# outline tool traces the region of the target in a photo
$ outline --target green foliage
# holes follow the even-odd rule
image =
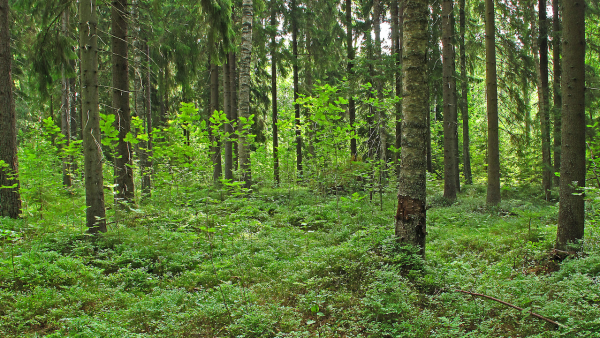
[[[476,186],[465,189],[453,205],[435,204],[428,212],[428,237],[427,262],[413,249],[397,245],[389,221],[396,202],[396,194],[385,194],[383,213],[361,192],[338,197],[314,195],[311,190],[264,189],[250,196],[218,198],[218,190],[185,193],[191,202],[173,207],[160,196],[138,213],[124,218],[105,235],[92,240],[63,215],[53,215],[54,223],[45,223],[43,232],[16,221],[0,232],[0,334],[4,337],[39,336],[173,337],[189,334],[220,337],[238,336],[247,337],[363,337],[366,331],[375,337],[534,336],[545,337],[592,336],[599,329],[600,297],[598,291],[600,240],[597,221],[587,227],[585,256],[558,263],[552,255],[557,208],[521,189],[509,189],[500,207],[488,208],[480,194],[486,187]],[[455,293],[455,289],[471,290],[493,296],[526,309],[523,314],[495,302]],[[557,330],[529,315],[530,310],[557,321],[566,326]],[[435,199],[442,195],[439,187],[432,181],[429,190]]]

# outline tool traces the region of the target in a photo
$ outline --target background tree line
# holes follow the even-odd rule
[[[244,194],[261,187],[305,185],[328,194],[363,189],[373,197],[400,186],[396,231],[398,238],[425,248],[425,186],[427,178],[444,180],[444,198],[454,202],[461,185],[487,181],[487,201],[491,206],[500,202],[502,186],[517,184],[539,184],[546,200],[561,199],[557,246],[561,248],[583,237],[583,188],[598,183],[597,168],[598,75],[600,63],[598,23],[600,10],[596,2],[497,1],[436,1],[366,0],[362,1],[270,0],[103,1],[21,0],[0,3],[2,87],[0,152],[2,163],[0,201],[3,216],[16,217],[25,209],[43,207],[35,181],[42,166],[18,169],[18,155],[42,158],[39,152],[49,151],[46,175],[59,180],[68,192],[86,187],[86,223],[91,232],[106,231],[105,190],[114,204],[112,213],[162,199],[186,201],[186,193],[202,185],[215,184],[215,189]]]

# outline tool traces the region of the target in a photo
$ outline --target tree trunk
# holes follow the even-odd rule
[[[131,118],[129,102],[129,80],[128,49],[127,39],[128,29],[127,17],[129,13],[127,0],[114,0],[112,4],[111,12],[112,20],[112,84],[113,88],[112,101],[115,117],[115,127],[118,131],[118,143],[116,148],[115,165],[115,177],[116,191],[115,202],[119,203],[134,203],[133,159],[133,150],[130,143],[125,141],[126,136],[130,133],[131,127]]]
[[[466,67],[465,33],[466,29],[465,0],[460,0],[459,4],[460,8],[460,57],[461,79],[461,87],[462,91],[461,100],[461,108],[463,127],[463,170],[465,178],[465,184],[472,184],[472,176],[470,158],[470,143],[469,122],[468,99],[468,77]]]
[[[375,39],[375,51],[376,61],[374,67],[374,72],[375,76],[374,81],[377,93],[377,98],[380,104],[383,104],[383,87],[381,69],[380,63],[382,59],[381,36],[381,19],[382,5],[380,0],[373,0],[373,15]],[[385,168],[387,147],[386,132],[386,122],[387,118],[385,114],[385,110],[381,107],[377,107],[376,110],[378,128],[379,152],[379,159],[381,162],[380,178]]]
[[[402,244],[412,245],[420,248],[420,253],[425,257],[426,219],[426,177],[427,125],[428,99],[425,95],[427,94],[427,61],[426,57],[428,36],[428,0],[406,0],[405,16],[403,38],[404,42],[403,69],[404,81],[403,85],[404,95],[402,130],[402,167],[400,174],[397,211],[395,218],[395,234],[398,241]]]
[[[562,72],[570,76],[563,76],[561,86],[563,91],[562,110],[562,133],[560,185],[560,195],[559,214],[556,247],[564,251],[569,243],[575,243],[583,239],[584,233],[584,197],[582,189],[585,185],[586,168],[585,163],[585,70],[585,1],[562,1],[563,33],[562,37],[563,55]]]
[[[296,0],[292,0],[291,2],[292,20],[292,38],[293,60],[293,76],[294,96],[295,118],[296,149],[298,177],[302,177],[303,173],[302,162],[303,157],[302,150],[301,120],[300,111],[300,105],[296,103],[299,97],[299,89],[298,48],[297,37],[298,33],[297,20],[297,9]]]
[[[487,105],[488,127],[488,175],[487,198],[487,204],[492,205],[496,205],[501,201],[500,188],[500,176],[499,143],[498,110],[497,87],[496,62],[495,39],[495,11],[494,0],[485,0],[485,20],[486,42],[486,87]]]
[[[152,112],[151,95],[152,91],[151,74],[151,65],[150,48],[146,40],[145,44],[146,58],[146,66],[145,83],[144,87],[145,91],[145,119],[146,131],[148,135],[148,140],[145,144],[146,148],[143,152],[142,165],[142,200],[151,197],[152,162],[152,150],[153,146],[152,125]]]
[[[98,84],[98,55],[97,32],[97,11],[96,0],[79,0],[80,31],[81,73],[82,117],[82,123],[84,158],[84,164],[86,195],[86,223],[90,233],[107,232],[104,197],[102,164],[103,156],[100,144]]]
[[[71,103],[72,105],[71,99],[72,97],[70,92],[71,88],[69,79],[67,77],[67,67],[63,64],[61,68],[61,133],[64,137],[64,142],[61,146],[62,149],[69,147],[71,139]],[[62,171],[63,185],[66,187],[72,187],[71,166],[72,160],[71,156],[66,156],[63,152],[62,165]],[[61,31],[64,36],[68,36],[69,32],[69,10],[65,9],[62,14]]]
[[[378,129],[374,124],[374,120],[376,112],[376,108],[371,104],[369,104],[369,111],[366,117],[366,122],[368,130],[367,145],[367,153],[366,158],[370,160],[376,159],[378,152]],[[368,77],[370,83],[374,85],[375,76],[374,61],[373,40],[370,27],[365,34],[366,46],[367,51],[366,51],[368,63]],[[373,93],[371,88],[367,95],[367,99],[373,99]]]
[[[229,122],[224,125],[225,132],[227,136],[226,140],[224,142],[225,147],[224,152],[225,158],[224,162],[225,164],[224,173],[225,179],[229,180],[233,180],[233,174],[232,167],[233,161],[232,144],[230,136],[233,131],[232,126]],[[231,103],[231,86],[230,67],[229,62],[225,62],[223,66],[223,84],[224,102],[223,106],[224,108],[224,112],[228,120],[232,120]]]
[[[444,104],[443,108],[444,152],[444,197],[451,201],[456,200],[457,188],[456,183],[458,174],[456,166],[456,156],[457,150],[454,145],[457,144],[457,120],[456,97],[455,62],[455,52],[453,42],[454,29],[453,24],[454,17],[453,0],[444,0],[442,3],[442,19],[443,35],[442,39],[443,47],[443,98]]]
[[[210,109],[208,116],[208,123],[207,123],[209,135],[211,160],[213,164],[213,182],[218,183],[222,174],[222,163],[220,141],[217,135],[214,134],[210,120],[215,111],[219,111],[219,68],[217,64],[211,61],[211,83],[210,90],[211,94]]]
[[[10,10],[8,0],[0,0],[0,130],[2,131],[0,137],[0,187],[7,187],[5,188],[0,188],[0,217],[18,218],[21,213],[21,200],[19,191],[17,139],[15,106],[13,94],[13,82],[11,72],[12,56],[10,48],[10,27],[9,14]]]
[[[240,64],[240,101],[239,114],[240,118],[239,131],[239,159],[240,163],[241,179],[244,183],[245,188],[250,189],[252,184],[250,154],[250,142],[247,135],[249,129],[252,123],[252,119],[250,119],[250,72],[252,45],[253,6],[253,0],[243,0],[242,37]]]
[[[231,124],[235,125],[239,123],[238,114],[238,108],[237,91],[238,87],[236,67],[236,54],[232,52],[229,53],[230,77],[230,83],[231,87],[230,92],[231,92],[230,96],[231,102],[230,107],[232,120]],[[237,171],[238,167],[239,151],[237,139],[237,133],[232,134],[233,162],[233,170]]]
[[[355,56],[355,52],[353,46],[353,35],[352,12],[352,0],[346,0],[346,19],[347,41],[347,57],[348,59],[347,70],[349,81],[351,81],[354,73],[353,69]],[[354,135],[350,141],[350,151],[352,160],[357,160],[357,145],[355,125],[356,113],[356,109],[353,94],[353,89],[349,88],[349,99],[348,108],[349,120],[351,131]]]
[[[392,17],[392,37],[393,53],[395,56],[395,94],[398,98],[402,98],[403,94],[402,91],[402,79],[401,63],[403,51],[402,46],[403,25],[404,11],[404,0],[394,0],[392,3],[391,13]],[[396,104],[395,121],[395,149],[401,149],[401,131],[402,109],[402,99]],[[394,161],[398,175],[400,171],[400,154],[397,150],[394,155]]]
[[[561,41],[560,34],[561,26],[560,28],[559,5],[559,0],[553,0],[552,3],[554,16],[553,25],[553,65],[554,79],[553,83],[554,99],[554,110],[553,114],[554,126],[554,172],[559,174],[560,168],[561,154],[560,150],[561,144],[561,110],[562,100],[560,82],[561,82],[560,41]],[[553,174],[554,186],[559,186],[559,177]]]
[[[545,195],[545,199],[549,200],[551,196],[553,170],[551,156],[550,130],[549,107],[548,59],[548,47],[546,9],[546,0],[539,0],[539,72],[540,78],[538,90],[539,90],[539,108],[541,124],[542,148],[542,165],[543,169],[542,180],[542,185]]]
[[[273,139],[272,143],[273,149],[274,173],[274,180],[276,185],[280,186],[279,150],[278,131],[278,124],[277,79],[277,65],[276,50],[277,24],[275,1],[271,0],[271,14],[270,21],[271,29],[273,30],[271,38],[271,88],[272,110],[272,119]]]

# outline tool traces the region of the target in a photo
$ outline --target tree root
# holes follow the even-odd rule
[[[520,311],[523,311],[524,309],[496,298],[486,295],[458,289],[456,289],[453,291],[467,294],[472,296],[476,296],[492,300],[502,304],[506,306],[511,307]],[[535,313],[529,311],[530,314],[535,317],[541,319],[559,327],[562,327],[567,328],[567,327],[559,323],[547,318]]]

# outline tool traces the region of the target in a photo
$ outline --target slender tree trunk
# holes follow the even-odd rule
[[[444,150],[444,197],[449,200],[455,201],[457,192],[456,181],[458,173],[456,169],[456,153],[455,144],[457,136],[456,84],[455,76],[455,55],[454,46],[452,41],[454,32],[453,23],[453,0],[444,0],[442,3],[443,51],[443,98],[444,104],[443,108]]]
[[[64,142],[61,146],[62,149],[69,147],[71,140],[71,116],[70,118],[71,110],[71,103],[70,82],[67,76],[67,67],[62,64],[61,71],[61,133],[64,137]],[[71,166],[72,160],[71,156],[64,156],[63,153],[62,164],[62,171],[63,185],[66,187],[72,187]],[[69,32],[69,10],[65,9],[62,14],[61,31],[64,36],[68,36]]]
[[[297,20],[297,7],[296,0],[291,0],[292,20],[292,38],[293,60],[293,78],[294,92],[295,122],[296,144],[297,170],[300,178],[303,174],[302,160],[303,156],[302,151],[301,118],[300,113],[300,105],[296,103],[299,97],[299,72],[298,65],[299,61],[298,56],[298,48],[297,37],[298,33]]]
[[[162,124],[166,126],[168,122],[170,110],[170,103],[169,99],[170,89],[170,75],[169,60],[167,55],[165,53],[165,65],[163,71],[163,88],[164,86],[162,105],[163,103],[163,109],[161,118]]]
[[[81,69],[82,120],[86,197],[86,222],[90,233],[107,232],[104,197],[102,164],[103,156],[100,142],[98,84],[98,55],[97,32],[97,11],[96,0],[80,0],[79,5],[80,28],[79,26],[80,37]]]
[[[235,125],[239,123],[238,116],[237,86],[236,58],[236,54],[230,51],[229,55],[230,77],[230,96],[231,102],[230,107],[232,124]],[[239,152],[237,138],[237,133],[235,133],[230,137],[232,138],[233,158],[233,170],[238,171],[238,164]]]
[[[541,124],[543,173],[542,178],[542,184],[546,200],[550,200],[551,193],[553,170],[551,156],[550,129],[549,108],[548,58],[548,44],[547,31],[546,8],[546,0],[539,0],[539,64],[540,86],[538,87],[539,93],[539,107]]]
[[[226,140],[224,142],[225,147],[224,151],[225,159],[224,161],[225,165],[224,171],[225,175],[225,179],[229,180],[233,180],[233,165],[232,167],[233,161],[232,144],[230,136],[233,131],[232,126],[229,122],[224,125],[225,132],[227,136]],[[230,67],[229,62],[225,62],[223,66],[223,84],[224,102],[223,106],[224,108],[224,112],[228,120],[232,120],[231,101],[231,86]]]
[[[429,85],[426,87],[427,93],[428,106],[426,120],[427,129],[426,134],[426,162],[427,172],[433,173],[432,155],[431,122],[430,100],[431,100]]]
[[[246,125],[251,126],[252,122],[250,118],[250,71],[252,47],[253,4],[253,0],[243,0],[242,37],[240,64],[240,103],[239,112],[240,116],[239,137],[239,159],[240,163],[241,179],[244,183],[245,188],[250,189],[252,184],[250,154],[250,142],[247,136]]]
[[[553,23],[553,65],[554,79],[553,83],[554,99],[554,111],[553,115],[554,123],[554,172],[559,174],[560,170],[561,154],[560,150],[561,146],[561,108],[562,104],[561,87],[561,65],[560,56],[561,52],[560,47],[560,31],[561,29],[559,13],[559,0],[552,0],[554,18]],[[554,185],[559,186],[559,178],[557,175],[553,175]]]
[[[352,12],[352,0],[346,0],[346,15],[347,45],[347,57],[348,59],[347,70],[349,81],[351,81],[354,73],[353,69],[355,56],[355,52],[353,46],[353,35]],[[352,160],[357,160],[357,145],[355,125],[356,113],[356,109],[353,94],[353,89],[349,88],[349,99],[348,108],[349,120],[351,131],[354,135],[350,141],[350,149]]]
[[[277,59],[276,55],[277,49],[276,39],[277,35],[277,23],[275,2],[271,0],[271,11],[270,24],[273,31],[271,38],[271,85],[272,119],[273,139],[272,143],[273,149],[274,173],[274,180],[276,185],[279,186],[280,184],[279,151],[278,128],[277,122],[278,124],[277,79]]]
[[[375,76],[374,81],[377,93],[377,98],[380,103],[383,103],[383,87],[381,69],[380,63],[382,59],[381,36],[381,10],[382,5],[380,0],[374,0],[373,3],[374,8],[373,11],[373,15],[375,39],[375,50],[376,62],[374,66],[374,72]],[[386,122],[387,118],[385,114],[385,110],[380,107],[376,107],[376,112],[378,128],[379,152],[379,159],[381,162],[381,169],[385,169],[387,147],[386,132]],[[383,171],[380,171],[380,178]]]
[[[427,91],[427,70],[428,12],[428,0],[406,0],[404,36],[403,75],[404,102],[403,111],[404,119],[402,123],[402,168],[400,174],[397,211],[395,218],[395,235],[400,243],[420,247],[420,253],[425,257],[426,219],[426,155],[428,98],[426,97]]]
[[[219,68],[217,64],[211,61],[211,86],[210,90],[211,94],[210,109],[208,116],[208,124],[209,138],[211,143],[210,150],[211,158],[213,165],[213,182],[219,183],[222,172],[222,163],[220,141],[212,129],[212,125],[210,119],[214,113],[214,112],[219,110]]]
[[[0,130],[2,131],[0,137],[0,187],[7,187],[5,188],[0,188],[0,217],[18,218],[21,213],[21,200],[19,191],[18,166],[17,139],[15,106],[13,94],[13,83],[11,70],[12,58],[10,47],[10,25],[9,14],[10,10],[8,0],[0,0]]]
[[[379,138],[378,129],[375,125],[376,108],[371,103],[369,106],[369,111],[366,119],[368,131],[367,146],[367,157],[370,161],[376,159],[378,152],[378,140]],[[375,77],[373,41],[371,33],[372,26],[365,34],[366,36],[366,44],[368,65],[369,73],[368,77],[371,84],[375,84]],[[367,95],[368,99],[373,99],[374,97],[371,89]]]
[[[402,98],[403,95],[402,90],[402,77],[401,64],[403,52],[402,44],[404,9],[404,0],[394,0],[392,3],[391,13],[392,17],[392,37],[393,53],[395,56],[395,94],[398,98]],[[401,131],[402,109],[402,99],[396,104],[395,121],[395,149],[401,149]],[[396,171],[398,175],[400,171],[400,153],[395,151],[394,158],[394,162],[396,165]]]
[[[115,167],[116,201],[119,205],[121,202],[134,203],[133,158],[133,150],[130,143],[125,140],[131,129],[131,120],[129,96],[129,82],[128,47],[127,43],[128,33],[128,25],[127,21],[128,11],[128,5],[127,0],[114,0],[112,4],[111,12],[112,20],[112,84],[113,88],[112,101],[115,117],[115,127],[118,131],[118,143],[116,148]]]
[[[466,29],[465,0],[459,0],[460,12],[460,57],[461,79],[461,87],[462,91],[461,100],[461,107],[463,127],[463,170],[465,178],[465,184],[472,184],[472,178],[470,158],[470,144],[469,121],[468,98],[468,76],[466,66],[465,34]]]
[[[488,176],[487,199],[487,204],[492,205],[496,205],[501,201],[500,188],[500,176],[499,143],[498,110],[497,87],[496,62],[495,39],[495,17],[494,0],[485,0],[485,19],[486,41],[486,87],[487,105],[488,127]]]
[[[146,56],[146,62],[145,83],[144,87],[145,91],[145,119],[146,131],[148,135],[148,140],[145,144],[146,148],[143,152],[142,165],[142,200],[151,197],[152,175],[152,157],[153,139],[152,130],[153,126],[152,119],[152,108],[151,95],[152,91],[151,74],[151,65],[150,48],[146,40],[145,46]]]
[[[562,73],[570,75],[563,76],[561,86],[563,91],[562,110],[562,133],[559,216],[556,247],[564,251],[569,243],[575,243],[583,239],[584,233],[584,197],[582,189],[585,185],[586,172],[585,161],[585,84],[585,1],[562,1],[563,33],[562,37],[563,53]]]

